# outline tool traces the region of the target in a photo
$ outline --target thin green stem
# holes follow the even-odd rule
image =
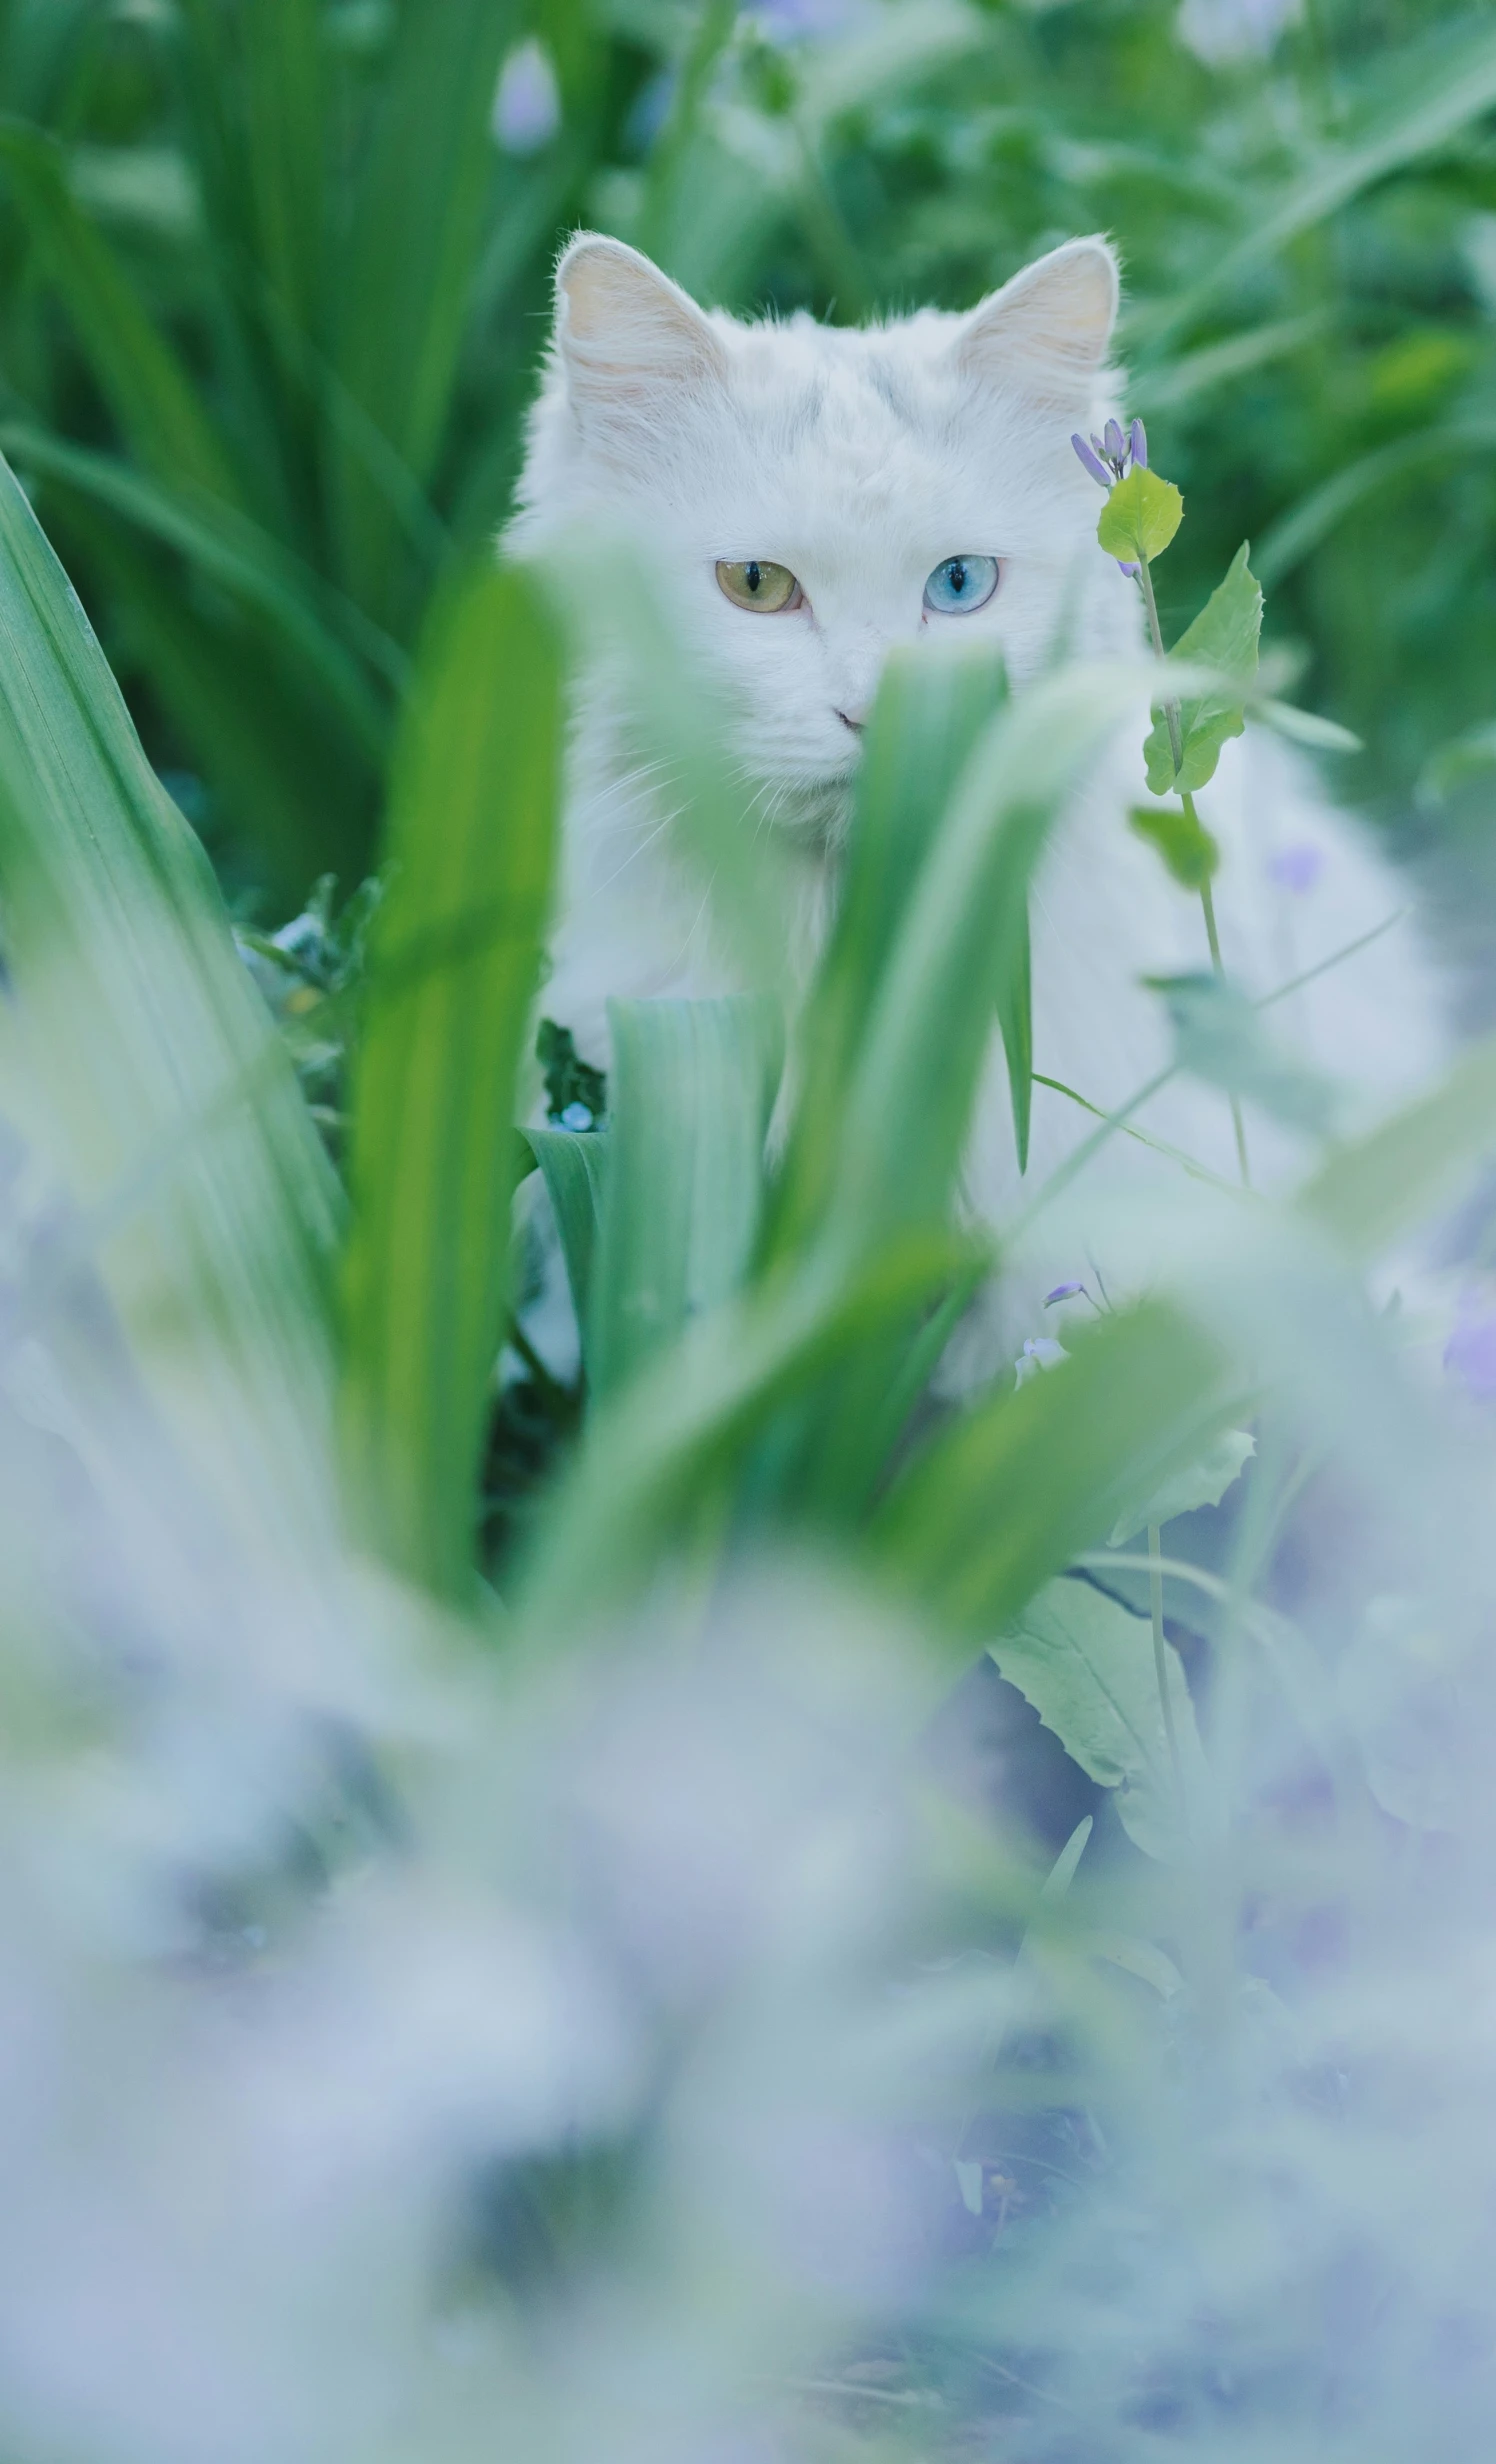
[[[1161,663],[1166,656],[1148,557],[1141,555],[1138,577],[1155,652]],[[1213,970],[1219,982],[1226,981],[1211,890],[1208,879],[1201,887],[1201,900]],[[1252,1187],[1243,1116],[1237,1099],[1233,1094],[1229,1099],[1240,1179],[1244,1187]],[[1173,761],[1176,783],[1184,766],[1180,706],[1176,699],[1163,704]],[[1181,786],[1178,791],[1185,813],[1198,834],[1202,831],[1192,793]]]

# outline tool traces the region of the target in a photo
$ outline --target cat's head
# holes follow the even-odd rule
[[[930,311],[861,331],[826,328],[805,317],[748,324],[702,309],[643,256],[612,238],[580,235],[560,259],[551,369],[533,424],[517,538],[534,546],[554,527],[624,519],[670,572],[698,649],[726,686],[743,763],[787,817],[821,818],[845,791],[882,664],[893,643],[979,631],[999,644],[1016,679],[1032,674],[1096,589],[1130,595],[1095,549],[1096,489],[1071,452],[1070,433],[1097,419],[1118,298],[1117,261],[1103,239],[1076,239],[1038,261],[963,316]]]

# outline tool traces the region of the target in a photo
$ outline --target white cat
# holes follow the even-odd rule
[[[1118,301],[1117,260],[1102,238],[1076,239],[1040,260],[964,316],[930,311],[861,331],[706,314],[646,259],[616,240],[582,234],[560,259],[553,352],[535,411],[512,544],[528,556],[591,522],[634,525],[672,574],[686,619],[734,714],[735,752],[803,861],[807,916],[824,914],[866,719],[889,647],[921,637],[990,637],[1020,689],[1066,639],[1084,654],[1137,654],[1144,636],[1137,589],[1095,545],[1100,494],[1071,449],[1071,431],[1099,426],[1113,405],[1108,353]],[[1141,708],[1057,832],[1033,893],[1034,1066],[1104,1111],[1118,1108],[1167,1063],[1170,1036],[1159,1000],[1139,979],[1207,965],[1199,904],[1173,884],[1124,818],[1142,795]],[[563,904],[543,1006],[605,1062],[607,996],[702,995],[727,988],[696,884],[678,874],[649,788],[631,777],[603,695],[582,691],[565,844]],[[1302,758],[1257,726],[1228,751],[1201,809],[1224,850],[1215,893],[1227,972],[1255,997],[1277,990],[1408,907],[1408,893],[1351,825],[1327,805]],[[1348,1090],[1348,1120],[1387,1108],[1435,1070],[1445,1041],[1426,960],[1406,919],[1273,1010],[1279,1036]],[[1237,1170],[1227,1105],[1215,1091],[1178,1078],[1136,1117],[1139,1127],[1230,1179]],[[995,1049],[967,1161],[968,1198],[981,1216],[1000,1221],[1020,1189],[1001,1052]],[[1096,1125],[1070,1097],[1036,1085],[1027,1186],[1042,1180]],[[1293,1141],[1252,1118],[1253,1171],[1268,1178],[1292,1166]],[[1177,1178],[1178,1165],[1133,1145],[1132,1162]],[[1077,1261],[1053,1256],[1056,1279]]]

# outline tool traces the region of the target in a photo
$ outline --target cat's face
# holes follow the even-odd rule
[[[894,643],[982,634],[996,641],[1019,680],[1040,666],[1081,589],[1127,588],[1095,551],[1096,491],[1071,452],[1070,431],[1093,420],[1118,297],[1114,258],[1101,240],[1071,242],[963,317],[926,313],[880,329],[850,333],[801,320],[751,325],[701,311],[646,260],[617,242],[584,235],[561,260],[553,369],[533,429],[520,535],[603,508],[635,525],[670,571],[697,645],[727,688],[743,764],[787,818],[816,818],[843,796],[883,662]]]

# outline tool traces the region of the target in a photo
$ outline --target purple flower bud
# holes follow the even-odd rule
[[[1297,894],[1308,892],[1315,887],[1324,869],[1325,859],[1323,851],[1312,844],[1300,843],[1283,849],[1269,860],[1267,871],[1276,885]]]
[[[1144,469],[1148,468],[1148,453],[1146,432],[1142,418],[1135,418],[1131,424],[1129,444],[1132,463],[1135,467]]]
[[[1063,1284],[1056,1287],[1045,1296],[1043,1305],[1047,1307],[1085,1292],[1087,1288],[1082,1280]]]
[[[1116,465],[1120,466],[1124,459],[1126,450],[1120,425],[1114,418],[1106,423],[1104,431],[1104,448],[1109,459]]]
[[[1119,572],[1130,578],[1138,578],[1142,567],[1137,563],[1132,563],[1121,560],[1117,560]]]
[[[1072,446],[1083,467],[1102,487],[1109,490],[1112,484],[1112,475],[1078,432],[1072,435]]]

